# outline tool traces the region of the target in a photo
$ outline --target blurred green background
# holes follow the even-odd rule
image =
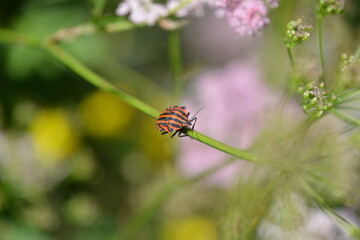
[[[82,79],[43,50],[22,45],[12,45],[0,42],[0,240],[95,239],[120,239],[134,216],[140,212],[170,177],[176,175],[177,140],[162,135],[154,128],[155,121],[109,93],[97,89]],[[282,42],[282,32],[287,21],[302,16],[312,19],[308,1],[283,1],[278,8],[270,13],[271,22],[262,35],[253,39],[236,37],[226,25],[209,13],[202,19],[191,19],[191,23],[181,30],[184,90],[181,101],[189,101],[197,93],[191,88],[198,74],[206,69],[220,68],[233,61],[257,62],[265,84],[280,95],[288,72],[287,54]],[[208,240],[217,239],[219,228],[223,231],[230,231],[237,223],[243,234],[234,234],[223,239],[277,239],[256,234],[256,228],[264,217],[276,218],[270,210],[272,196],[264,198],[253,217],[235,215],[244,210],[240,207],[226,208],[227,204],[236,203],[246,207],[270,180],[260,169],[253,171],[260,175],[248,184],[241,181],[233,186],[225,186],[194,184],[177,192],[158,209],[149,223],[136,234],[136,239],[191,240]],[[171,105],[171,91],[172,83],[168,57],[168,32],[157,27],[143,27],[116,33],[100,33],[64,42],[60,45],[87,66],[119,87],[159,110]],[[0,0],[0,27],[40,38],[48,36],[61,29],[104,18],[115,18],[115,10],[119,2],[112,0],[24,0],[12,1]],[[360,0],[348,0],[343,16],[324,20],[324,38],[328,70],[338,63],[338,56],[343,52],[352,52],[359,45]],[[351,189],[339,197],[329,197],[334,206],[355,206],[354,201],[359,205],[358,177],[350,183],[345,181]],[[284,195],[280,207],[289,215],[299,210],[291,205],[305,200],[296,194]],[[301,61],[307,56],[316,57],[315,42],[315,38],[294,51]],[[297,226],[296,220],[285,218],[274,221],[281,225],[282,220],[290,224],[286,227]],[[270,143],[266,144],[258,143],[265,157]],[[357,151],[349,158],[360,160]],[[304,211],[298,215],[310,215],[310,210]],[[245,197],[241,199],[235,194],[241,192]],[[358,219],[360,209],[358,205],[355,211]],[[282,195],[280,191],[271,193],[277,196]],[[242,218],[250,221],[240,224]],[[281,142],[277,149],[284,149]],[[345,202],[348,195],[351,203]],[[353,169],[359,173],[359,167]]]

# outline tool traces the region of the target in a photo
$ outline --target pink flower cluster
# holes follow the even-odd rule
[[[225,18],[230,26],[241,36],[248,36],[253,35],[259,33],[262,28],[270,22],[270,20],[267,16],[268,10],[264,2],[260,0],[219,0],[217,4],[217,16]],[[269,2],[269,6],[275,6],[275,1]]]
[[[270,22],[270,21],[267,15],[270,8],[274,8],[278,6],[278,0],[191,0],[168,0],[165,4],[155,3],[151,0],[125,0],[120,3],[116,11],[117,15],[122,16],[129,14],[129,20],[137,24],[142,23],[149,25],[154,25],[159,19],[173,14],[178,17],[185,17],[192,13],[197,16],[202,16],[204,11],[204,6],[207,5],[214,9],[217,16],[224,18],[235,31],[235,32],[241,36],[247,36],[259,33],[262,28]]]

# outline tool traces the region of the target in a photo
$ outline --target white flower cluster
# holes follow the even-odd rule
[[[160,18],[168,16],[173,14],[178,17],[185,17],[191,13],[197,16],[202,16],[204,12],[204,4],[208,0],[168,0],[166,4],[155,3],[151,0],[125,0],[120,3],[116,11],[116,15],[123,16],[129,14],[129,20],[137,24],[145,24],[151,26],[155,24]]]

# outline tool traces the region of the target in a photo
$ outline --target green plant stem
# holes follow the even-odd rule
[[[285,173],[283,172],[281,172],[273,178],[258,195],[255,197],[247,211],[246,215],[249,213],[258,206],[258,205],[270,191],[274,189],[275,185],[277,185],[279,181],[280,180],[281,180]]]
[[[321,16],[317,16],[316,20],[317,36],[317,41],[319,54],[319,58],[322,72],[321,79],[321,81],[324,81],[325,79],[325,66],[323,52],[322,35],[322,18]]]
[[[188,129],[189,128],[183,130],[183,132],[191,137],[191,138],[203,143],[214,148],[226,153],[237,158],[245,160],[249,162],[251,162],[266,165],[281,169],[281,166],[273,162],[264,161],[248,151],[243,150],[233,147],[230,146],[211,138],[200,133],[194,130]]]
[[[44,42],[43,46],[50,54],[83,78],[85,80],[99,88],[103,90],[111,93],[119,97],[130,105],[150,116],[154,118],[158,118],[159,112],[155,109],[143,102],[134,97],[119,89],[91,70],[85,66],[75,58],[68,53],[63,49],[57,45],[53,43],[49,42]]]
[[[287,51],[291,66],[291,67],[293,71],[295,67],[295,63],[293,58],[292,51],[290,47],[287,47]]]
[[[170,67],[172,74],[173,83],[172,90],[173,88],[172,95],[172,103],[175,104],[179,104],[180,96],[180,95],[182,91],[182,86],[181,71],[182,67],[181,60],[181,50],[180,37],[179,30],[168,31],[168,47],[169,59]]]
[[[136,28],[134,24],[130,22],[122,20],[117,20],[115,21],[105,22],[105,21],[95,24],[94,22],[90,22],[82,24],[67,28],[60,29],[52,35],[47,38],[51,42],[62,42],[66,41],[73,40],[80,37],[94,34],[104,32],[110,33],[113,32],[121,32]]]
[[[340,119],[347,123],[351,124],[355,126],[360,126],[360,120],[353,117],[342,112],[335,109],[332,109],[330,112]]]
[[[323,211],[330,217],[343,229],[351,236],[360,236],[360,229],[342,217],[328,206],[325,200],[300,176],[298,181],[301,185],[303,189],[307,194],[307,195],[311,197],[318,206]]]
[[[13,44],[17,44],[30,46],[37,47],[41,44],[41,40],[39,39],[28,35],[15,32],[4,29],[0,29],[0,42],[8,43]]]

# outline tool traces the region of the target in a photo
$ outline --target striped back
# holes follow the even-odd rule
[[[191,123],[188,118],[188,114],[185,106],[171,106],[167,108],[159,115],[159,116],[156,123],[156,127],[159,131],[170,132],[176,131],[184,127],[190,127]]]

